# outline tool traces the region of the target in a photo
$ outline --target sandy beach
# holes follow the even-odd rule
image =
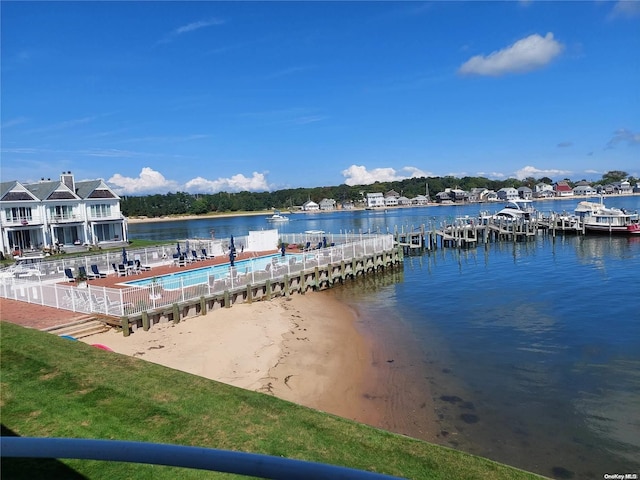
[[[268,394],[305,406],[395,432],[434,441],[438,430],[431,398],[415,398],[404,394],[409,379],[398,373],[398,365],[384,360],[386,353],[359,325],[356,313],[326,292],[315,292],[249,304],[238,304],[228,309],[218,309],[201,316],[186,318],[178,324],[168,323],[155,325],[147,332],[140,330],[127,337],[114,331],[88,337],[82,340],[90,344],[103,344],[117,352],[239,387]],[[417,407],[422,411],[418,421],[412,413]]]

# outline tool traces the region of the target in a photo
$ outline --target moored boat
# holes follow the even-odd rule
[[[284,222],[289,221],[289,218],[285,216],[281,215],[279,211],[275,211],[273,215],[266,219],[270,222]]]
[[[640,235],[640,227],[639,214],[636,212],[627,212],[626,210],[612,207],[606,207],[601,198],[601,202],[581,201],[575,209],[575,213],[579,220],[585,232],[620,234]]]

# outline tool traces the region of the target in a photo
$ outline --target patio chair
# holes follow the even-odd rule
[[[136,269],[141,272],[144,271],[150,271],[151,269],[151,267],[147,265],[142,265],[139,259],[136,259],[135,262]]]
[[[106,278],[107,274],[103,272],[100,272],[97,265],[96,264],[92,264],[91,266],[90,264],[91,275],[92,273],[93,278]]]
[[[209,259],[216,257],[213,255],[209,255],[206,250],[207,249],[203,248],[201,250],[203,258],[211,258]]]
[[[78,266],[78,274],[79,278],[90,279],[94,278],[93,275],[94,274],[88,274],[87,270],[86,272],[86,267],[81,265],[82,266]]]
[[[123,264],[119,264],[117,269],[116,272],[118,276],[126,276],[127,274],[127,270],[125,265]]]
[[[64,271],[67,281],[71,282],[75,282],[75,278],[74,277],[71,269],[69,268],[65,268]]]
[[[205,259],[204,257],[198,255],[196,251],[197,250],[192,250],[192,257],[194,261],[201,261]]]

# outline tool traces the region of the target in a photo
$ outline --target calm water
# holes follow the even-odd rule
[[[605,473],[640,473],[640,279],[640,238],[597,236],[539,237],[536,242],[492,244],[467,251],[448,249],[406,258],[404,271],[392,281],[348,283],[333,290],[336,296],[356,307],[368,322],[394,323],[422,347],[421,357],[415,360],[423,369],[435,401],[442,429],[439,442],[555,478],[602,478]],[[483,206],[453,206],[394,210],[292,215],[288,225],[277,227],[288,233],[318,228],[334,234],[343,231],[393,231],[394,227],[409,227],[449,220],[461,215],[475,215]],[[272,228],[263,216],[130,225],[130,237],[166,239],[208,237],[213,228],[217,237],[246,234],[248,230]],[[539,210],[572,211],[578,200],[537,202]],[[633,210],[640,209],[640,197],[608,198],[605,203]]]

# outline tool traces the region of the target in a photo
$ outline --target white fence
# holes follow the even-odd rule
[[[282,243],[302,246],[304,250],[300,255],[273,256],[268,263],[259,258],[237,263],[233,268],[228,263],[225,268],[218,266],[215,270],[201,269],[192,271],[186,270],[175,276],[152,277],[149,284],[124,288],[110,288],[89,285],[85,288],[43,281],[42,276],[8,277],[2,278],[0,284],[0,296],[11,299],[79,312],[104,314],[114,316],[128,316],[185,301],[245,287],[249,285],[277,279],[316,267],[320,267],[391,250],[394,245],[393,235],[329,235],[308,233],[280,235]],[[154,265],[148,258],[154,259],[160,251],[146,248],[145,251],[131,254],[141,256],[146,264]],[[86,265],[96,260],[78,259]]]

